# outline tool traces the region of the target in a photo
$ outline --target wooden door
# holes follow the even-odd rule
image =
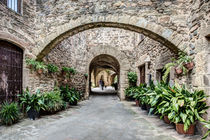
[[[16,101],[17,99],[17,94],[21,94],[22,92],[22,75],[23,57],[23,53],[22,49],[21,49],[16,46],[5,41],[0,41],[0,103],[7,101],[11,102],[12,101]]]
[[[139,66],[140,74],[140,82],[141,84],[145,84],[145,76],[146,78],[145,73],[145,65],[144,65],[140,67]]]

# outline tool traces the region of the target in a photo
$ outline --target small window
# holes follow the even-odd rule
[[[7,7],[13,10],[18,13],[21,13],[21,0],[0,0],[2,2],[6,5],[7,5]]]

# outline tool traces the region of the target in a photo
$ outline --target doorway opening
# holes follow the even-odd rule
[[[119,88],[120,71],[120,67],[119,63],[115,57],[105,54],[103,54],[95,57],[91,62],[89,70],[89,76],[90,74],[89,83],[89,90],[91,94],[103,94],[107,95],[111,94],[115,94],[117,95]]]
[[[18,47],[17,46],[10,43],[9,42],[0,40],[0,103],[7,101],[10,102],[15,101],[19,100],[18,99],[17,95],[22,93],[22,80],[23,62],[23,50]]]

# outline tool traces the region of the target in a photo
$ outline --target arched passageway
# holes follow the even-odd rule
[[[81,19],[77,19],[79,20],[83,20],[87,22],[88,23],[80,23],[76,24],[74,23],[78,21],[72,21],[72,22],[62,26],[57,27],[57,30],[53,33],[48,36],[45,37],[47,38],[41,39],[45,41],[44,42],[42,41],[38,42],[39,49],[37,56],[38,59],[42,59],[44,57],[57,45],[62,41],[70,36],[72,36],[80,32],[90,29],[102,27],[108,27],[119,28],[128,30],[143,34],[146,36],[159,42],[171,50],[177,53],[179,49],[183,49],[183,45],[181,36],[172,30],[158,25],[157,24],[148,22],[147,20],[143,18],[135,19],[135,16],[133,20],[129,19],[125,20],[126,22],[127,23],[123,22],[117,21],[119,22],[113,21],[94,22],[91,20],[86,20],[89,18]],[[116,17],[117,20],[120,17]]]
[[[115,74],[119,76],[118,77],[120,77],[120,65],[117,59],[112,56],[106,54],[102,54],[97,56],[91,61],[89,69],[89,73],[90,77],[89,82],[89,87],[90,93],[99,93],[109,94],[113,94],[117,93],[117,91],[119,84],[119,78],[114,84],[114,80],[111,84],[111,74]],[[112,86],[114,87],[111,87]]]

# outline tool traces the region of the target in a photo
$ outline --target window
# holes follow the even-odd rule
[[[13,10],[18,13],[21,13],[21,0],[0,0],[2,2],[6,5],[7,5],[7,7]]]

